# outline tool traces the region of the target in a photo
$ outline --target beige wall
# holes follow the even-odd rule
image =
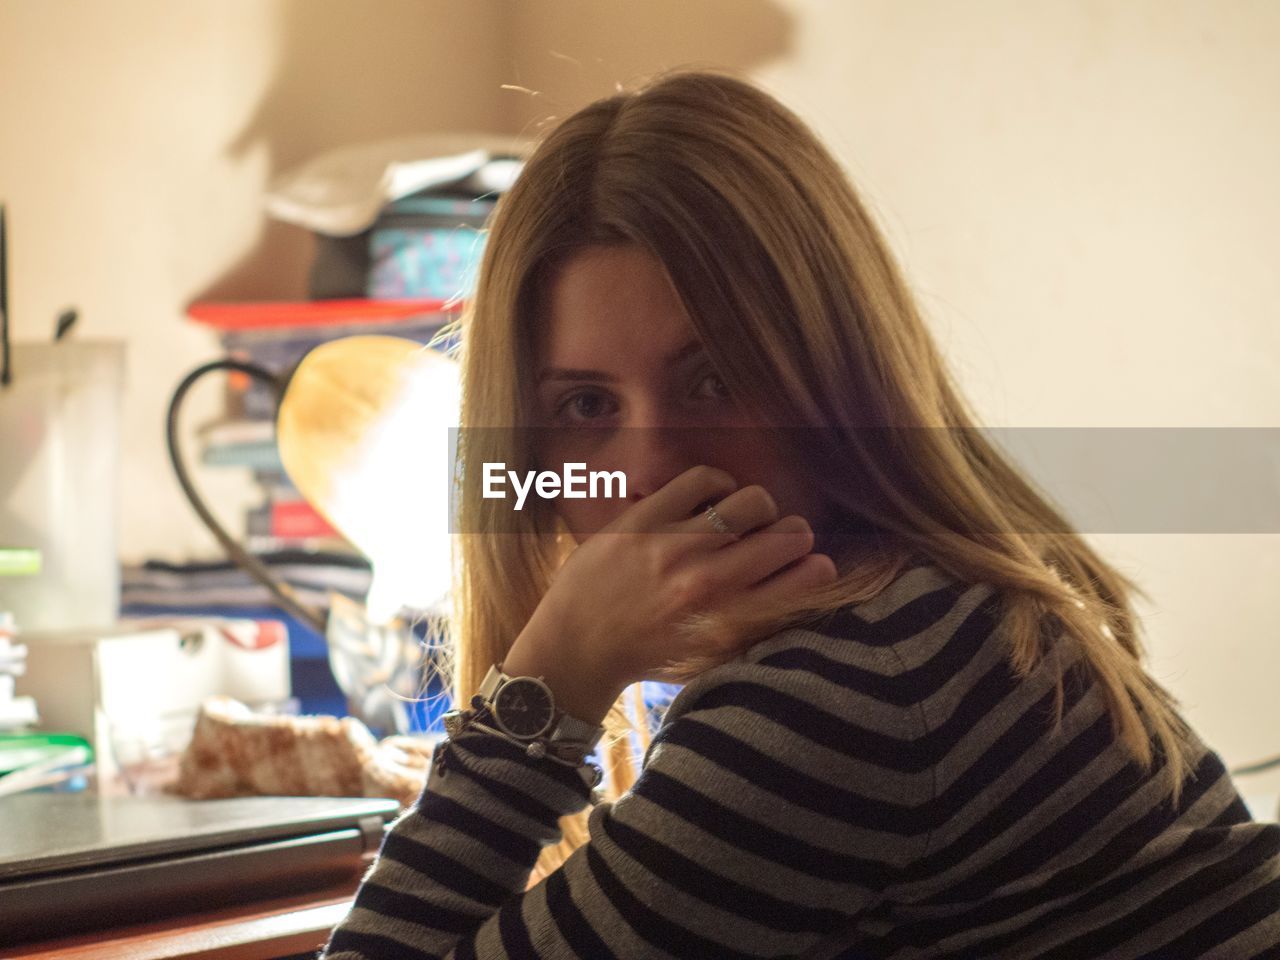
[[[0,185],[13,225],[13,304],[18,334],[43,338],[63,304],[80,305],[86,334],[127,336],[132,351],[122,518],[125,555],[181,554],[208,548],[169,479],[159,439],[163,405],[179,374],[214,351],[212,337],[182,321],[183,306],[196,296],[287,296],[302,289],[306,238],[262,221],[258,193],[271,173],[322,148],[363,136],[457,126],[532,131],[636,74],[689,62],[717,63],[747,71],[803,114],[833,147],[878,213],[964,386],[989,424],[1027,426],[1275,426],[1280,409],[1280,275],[1273,267],[1280,210],[1280,123],[1273,100],[1280,83],[1280,6],[1267,2],[1088,2],[796,0],[556,0],[453,3],[215,0],[189,2],[0,0]],[[1280,658],[1275,601],[1280,575],[1280,537],[1111,535],[1094,540],[1152,593],[1146,614],[1156,673],[1182,697],[1195,724],[1234,763],[1280,748],[1274,689]]]

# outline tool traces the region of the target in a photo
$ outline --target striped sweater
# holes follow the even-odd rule
[[[546,760],[530,761],[513,745],[483,733],[464,733],[450,746],[448,772],[394,823],[346,918],[324,948],[328,960],[411,958],[909,958],[1280,958],[1280,825],[1253,822],[1216,754],[1197,742],[1199,760],[1175,810],[1161,782],[1136,767],[1113,738],[1101,693],[1069,643],[1023,679],[1011,674],[1000,637],[998,595],[990,586],[961,584],[927,563],[904,572],[879,596],[831,615],[809,628],[785,630],[687,684],[670,706],[631,792],[591,810],[588,842],[549,878],[525,891],[541,846],[559,840],[557,818],[586,807],[590,794],[576,773]],[[1052,726],[1056,679],[1065,679],[1063,723]]]

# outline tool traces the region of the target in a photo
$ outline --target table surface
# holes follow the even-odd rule
[[[200,912],[8,948],[3,954],[3,960],[190,960],[259,960],[318,951],[335,925],[346,915],[363,871],[363,867],[344,883],[305,893]]]
[[[318,951],[335,925],[345,916],[364,871],[373,859],[371,854],[348,881],[318,890],[265,901],[259,901],[52,940],[36,942],[8,949],[1,960],[197,960],[259,960]],[[1277,794],[1260,791],[1243,795],[1256,819],[1277,820]]]

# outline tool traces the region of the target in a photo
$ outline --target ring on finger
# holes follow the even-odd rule
[[[734,533],[732,529],[724,519],[715,509],[713,505],[708,505],[705,511],[705,514],[714,531],[718,533]]]

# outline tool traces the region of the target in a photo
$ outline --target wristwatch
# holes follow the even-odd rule
[[[512,677],[503,673],[501,663],[490,668],[472,702],[473,709],[487,712],[499,729],[508,736],[522,742],[540,741],[546,745],[548,751],[563,759],[579,762],[594,749],[604,732],[604,727],[583,721],[557,709],[552,692],[542,678],[528,676]]]
[[[556,709],[552,692],[541,678],[507,676],[499,664],[492,667],[482,682],[479,693],[472,697],[470,710],[452,709],[443,716],[446,737],[438,741],[433,752],[426,789],[437,789],[452,761],[448,759],[448,750],[452,741],[468,730],[476,730],[505,739],[521,747],[531,759],[546,758],[576,770],[589,790],[591,804],[599,803],[604,796],[598,789],[603,777],[602,768],[586,759],[600,741],[605,728],[582,721]]]

